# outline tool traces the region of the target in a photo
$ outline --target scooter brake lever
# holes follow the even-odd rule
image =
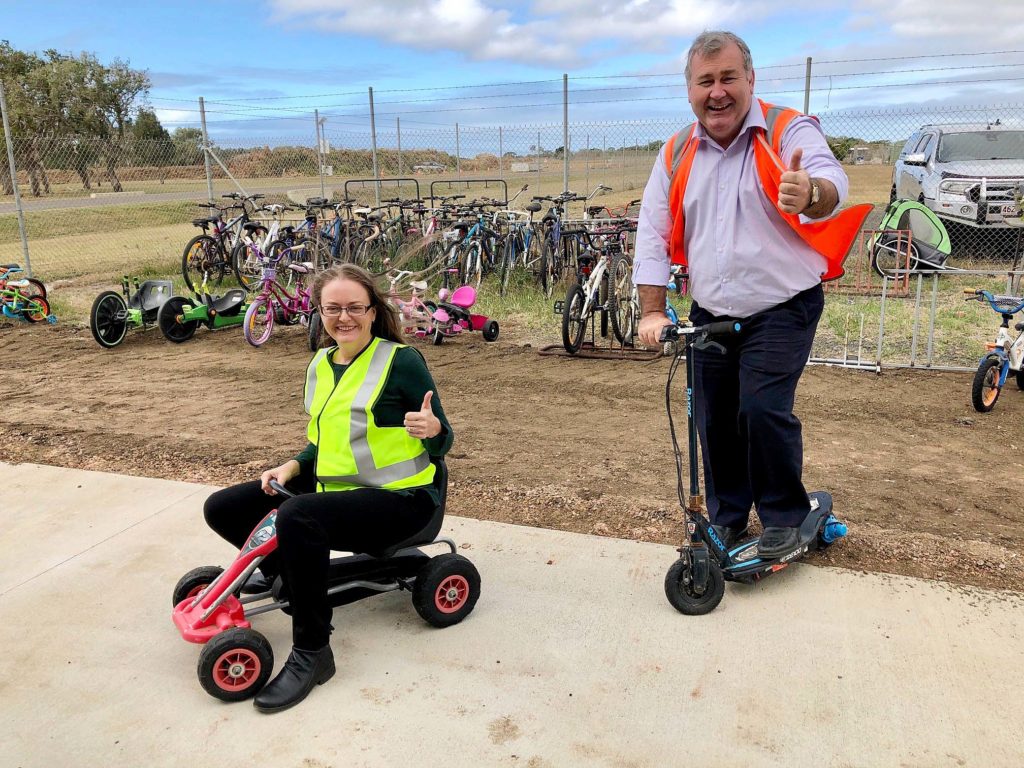
[[[723,355],[727,353],[726,349],[723,345],[716,341],[709,340],[706,336],[702,335],[700,339],[694,341],[691,345],[694,349],[702,351],[707,350],[713,350]]]

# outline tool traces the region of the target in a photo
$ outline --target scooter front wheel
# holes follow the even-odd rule
[[[708,564],[708,580],[703,593],[699,594],[694,591],[693,577],[689,560],[682,556],[670,568],[665,579],[665,592],[670,604],[680,612],[687,615],[702,615],[710,612],[718,605],[724,596],[725,586],[724,576],[718,563],[712,558]]]

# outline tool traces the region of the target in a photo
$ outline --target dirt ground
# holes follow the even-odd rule
[[[300,385],[308,356],[303,328],[278,328],[264,348],[248,347],[237,328],[212,333],[203,329],[182,346],[166,342],[157,330],[131,334],[117,350],[101,350],[85,327],[43,326],[0,325],[5,364],[0,386],[0,461],[24,461],[224,485],[252,478],[305,445]],[[1020,491],[1024,467],[1024,394],[1010,384],[991,414],[977,414],[970,405],[971,375],[913,371],[870,373],[811,366],[804,375],[797,396],[797,413],[804,425],[806,486],[833,492],[837,514],[850,525],[850,536],[809,561],[861,570],[924,576],[954,583],[1024,590],[1024,519]],[[682,532],[664,400],[668,360],[591,360],[539,355],[539,348],[559,340],[554,325],[547,339],[519,330],[513,320],[505,320],[499,341],[490,345],[474,334],[435,347],[420,343],[457,436],[449,456],[451,515],[675,544]],[[677,429],[686,448],[681,374],[675,396]]]

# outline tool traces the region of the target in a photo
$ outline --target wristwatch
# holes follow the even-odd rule
[[[810,200],[807,207],[808,208],[812,207],[818,203],[820,199],[820,185],[816,180],[812,179],[810,182],[811,188]]]

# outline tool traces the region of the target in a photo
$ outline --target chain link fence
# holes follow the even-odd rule
[[[255,140],[218,138],[210,144],[208,172],[201,130],[181,131],[163,142],[111,138],[12,136],[11,141],[32,272],[46,281],[116,282],[122,274],[172,274],[179,270],[183,246],[197,231],[190,222],[209,210],[197,204],[237,191],[265,194],[265,202],[303,203],[308,197],[355,198],[369,206],[390,197],[434,199],[453,194],[501,199],[529,187],[519,202],[568,189],[587,194],[600,184],[612,188],[595,201],[618,207],[640,197],[662,142],[693,118],[688,115],[678,120],[495,126],[408,127],[398,119],[372,132],[311,127],[307,135]],[[872,203],[876,208],[865,229],[878,228],[893,197],[919,202],[936,216],[948,238],[938,243],[941,258],[938,298],[921,300],[909,278],[891,282],[888,292],[888,324],[881,326],[881,278],[872,267],[870,231],[849,256],[847,277],[831,291],[816,353],[822,360],[875,362],[879,347],[886,364],[969,366],[977,344],[993,334],[991,319],[953,295],[971,282],[1002,292],[1015,290],[1023,246],[1019,199],[1024,183],[1024,104],[831,111],[818,117],[850,180],[848,203]],[[0,263],[23,263],[24,254],[8,164],[0,163]],[[942,341],[944,334],[963,337],[972,317],[979,320],[968,343]],[[975,270],[985,274],[958,275],[957,270]]]

